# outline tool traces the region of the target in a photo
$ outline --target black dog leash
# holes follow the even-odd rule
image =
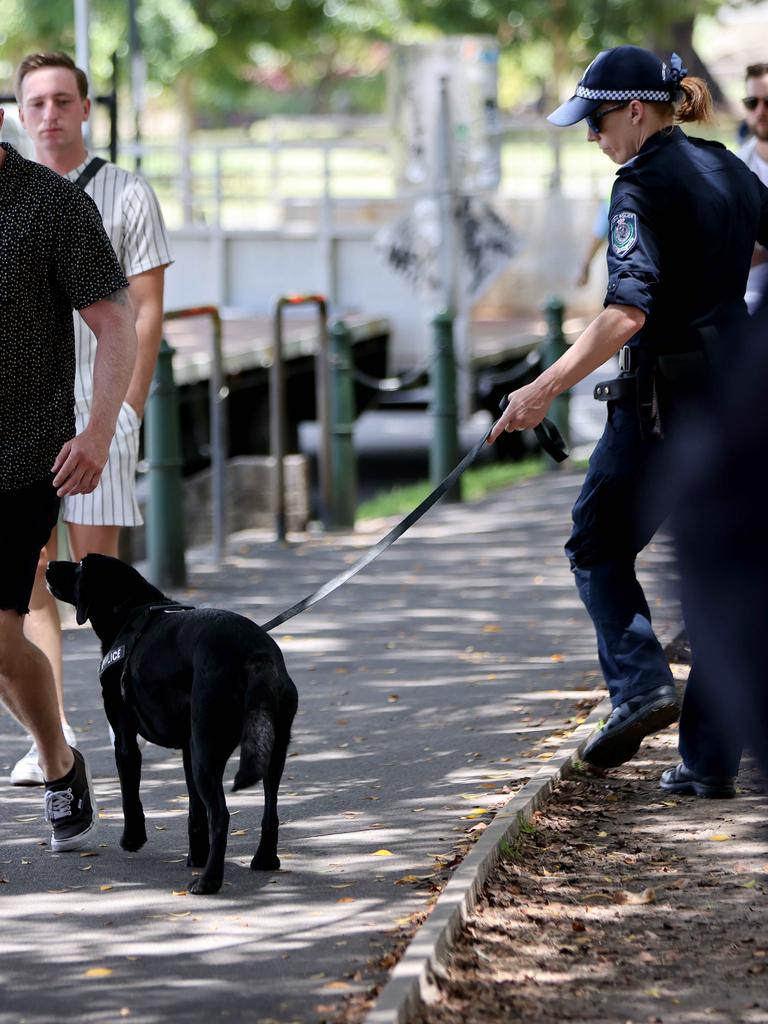
[[[367,566],[388,548],[430,509],[456,482],[467,468],[475,461],[493,429],[494,423],[484,436],[430,494],[383,538],[351,566],[327,582],[317,590],[268,621],[262,628],[269,631],[315,604],[341,586]],[[554,461],[561,463],[568,457],[569,452],[562,436],[554,423],[546,418],[533,430],[542,448]],[[503,398],[501,405],[502,410],[506,407],[507,399]]]

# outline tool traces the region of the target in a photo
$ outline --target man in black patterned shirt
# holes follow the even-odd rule
[[[46,785],[46,816],[51,823],[53,851],[79,849],[90,843],[98,821],[87,766],[81,754],[67,744],[61,726],[51,668],[43,653],[24,637],[23,626],[39,555],[56,521],[61,497],[94,490],[105,464],[118,413],[132,374],[136,347],[134,321],[125,278],[106,235],[96,206],[79,188],[45,168],[24,159],[7,143],[0,146],[0,698],[36,741]],[[75,436],[73,308],[79,311],[98,339],[91,417],[85,429]]]

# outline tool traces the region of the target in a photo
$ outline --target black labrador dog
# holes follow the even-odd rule
[[[189,797],[189,865],[204,869],[188,890],[197,894],[213,894],[221,888],[230,817],[224,796],[223,775],[228,758],[240,744],[240,760],[233,787],[234,791],[263,781],[265,800],[260,842],[250,866],[256,871],[279,868],[277,798],[298,697],[277,644],[256,624],[235,612],[178,605],[149,583],[133,567],[107,555],[89,554],[79,563],[52,560],[45,575],[53,596],[75,606],[79,625],[89,619],[102,644],[101,685],[106,714],[115,735],[115,758],[120,781],[124,819],[121,847],[135,852],[146,842],[145,817],[139,795],[141,757],[136,734],[160,746],[181,749]]]

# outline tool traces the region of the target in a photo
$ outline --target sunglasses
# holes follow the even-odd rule
[[[749,96],[742,99],[744,107],[749,111],[754,111],[758,106],[761,103],[768,108],[768,98],[764,97],[759,97]]]
[[[608,114],[626,107],[630,101],[625,101],[595,113],[586,116],[585,119],[588,127],[593,134],[600,134],[601,132],[599,121]]]

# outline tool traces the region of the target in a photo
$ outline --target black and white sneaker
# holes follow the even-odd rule
[[[51,848],[54,853],[82,849],[90,844],[98,826],[97,808],[89,768],[82,754],[76,748],[71,748],[74,756],[74,766],[63,779],[45,783],[45,818],[52,825]]]

